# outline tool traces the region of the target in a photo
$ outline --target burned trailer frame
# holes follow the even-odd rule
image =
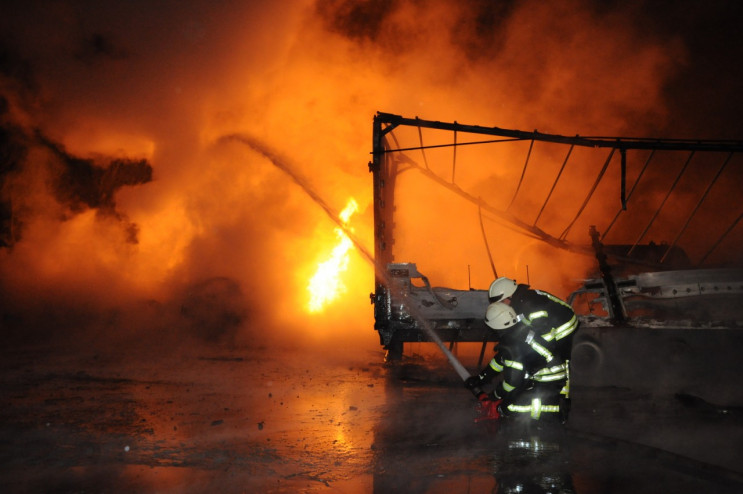
[[[426,277],[417,271],[417,266],[413,263],[388,263],[385,279],[386,283],[373,295],[375,307],[375,328],[379,333],[381,342],[388,351],[388,359],[394,359],[402,356],[404,342],[431,341],[428,331],[433,331],[443,342],[483,342],[495,341],[493,332],[484,323],[483,316],[488,304],[488,293],[484,290],[460,290],[448,288],[432,287]],[[422,286],[414,284],[415,279],[422,281]],[[376,311],[381,309],[385,311],[381,314]]]
[[[680,326],[742,328],[743,324],[743,269],[689,269],[664,271],[644,272],[613,279],[614,286],[619,297],[622,309],[636,324],[641,321],[649,323]],[[599,305],[603,311],[611,315],[613,310],[605,280],[599,279],[590,279],[585,281],[580,289],[570,294],[568,302],[572,304],[578,296],[587,295],[596,296],[588,302],[592,305]]]
[[[374,246],[375,288],[370,296],[374,309],[374,327],[390,358],[402,357],[404,343],[432,341],[422,327],[432,328],[444,342],[483,342],[483,351],[487,342],[496,340],[495,334],[486,327],[482,319],[488,303],[486,290],[464,290],[432,287],[425,276],[419,272],[413,258],[401,262],[395,258],[395,186],[401,163],[408,163],[399,157],[400,152],[452,146],[455,150],[451,181],[441,178],[426,168],[417,168],[429,178],[492,215],[509,223],[524,234],[557,248],[589,256],[599,255],[590,244],[580,245],[567,242],[567,234],[586,207],[614,156],[619,156],[620,175],[619,198],[622,212],[627,209],[627,202],[634,189],[626,190],[627,150],[650,151],[646,167],[655,151],[689,151],[687,166],[696,152],[724,152],[729,154],[717,175],[721,172],[733,154],[743,151],[743,142],[739,141],[566,136],[490,127],[407,118],[394,114],[378,112],[373,119],[371,160],[368,165],[373,181]],[[601,148],[610,151],[596,180],[574,218],[560,234],[552,234],[537,226],[538,218],[533,223],[522,219],[505,209],[498,209],[459,187],[454,181],[457,146],[508,142],[535,141],[571,146],[564,167],[574,147]],[[419,133],[422,128],[453,132],[453,143],[423,146],[422,138],[418,147],[392,148],[391,132],[402,126],[417,128]],[[632,280],[620,280],[618,287],[610,276],[600,280],[593,280],[593,285],[599,284],[613,323],[622,319],[627,286]],[[457,142],[457,133],[488,136],[477,142]],[[531,154],[531,146],[520,178],[523,179]],[[628,259],[615,255],[610,258],[620,263]],[[522,186],[520,180],[511,203]],[[614,221],[602,232],[606,236]],[[674,249],[677,238],[668,250]]]
[[[387,357],[394,360],[402,356],[404,342],[431,341],[426,331],[422,331],[424,323],[445,342],[483,342],[494,341],[494,335],[484,323],[482,317],[487,306],[487,293],[482,290],[460,290],[431,287],[427,278],[418,271],[415,263],[395,263],[393,251],[394,239],[393,233],[395,202],[395,184],[398,164],[387,151],[386,135],[397,126],[393,115],[379,113],[374,117],[373,130],[373,159],[368,165],[373,177],[375,291],[370,296],[374,308],[375,330],[379,332],[380,344],[388,351]],[[413,283],[416,279],[423,283],[422,287]]]

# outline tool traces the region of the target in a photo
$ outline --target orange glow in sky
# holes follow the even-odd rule
[[[739,67],[740,43],[721,43],[740,26],[719,7],[621,2],[598,8],[591,2],[394,1],[179,2],[177,6],[132,2],[30,2],[5,2],[0,22],[0,297],[1,335],[10,320],[25,337],[30,324],[70,342],[72,331],[126,337],[169,334],[261,344],[264,328],[285,328],[290,340],[305,336],[307,315],[313,314],[313,336],[375,335],[368,295],[375,287],[374,248],[380,248],[369,167],[373,117],[378,111],[431,120],[569,135],[740,139]],[[394,230],[384,241],[396,262],[414,262],[434,286],[486,288],[492,280],[489,252],[499,272],[565,297],[596,269],[595,260],[535,243],[474,206],[422,174],[426,168],[497,209],[507,208],[522,175],[525,183],[509,212],[531,225],[550,190],[567,153],[555,143],[515,142],[448,148],[473,137],[432,129],[399,126],[385,134],[394,148],[439,147],[404,152],[420,169],[400,163],[394,185]],[[556,235],[572,220],[606,157],[605,149],[576,149],[537,226]],[[652,162],[608,240],[620,245],[636,240],[687,157],[679,155]],[[718,220],[718,211],[734,214],[742,167],[732,160],[679,244],[700,244],[691,255],[697,260],[730,223]],[[645,241],[672,240],[702,195],[688,183],[708,184],[723,157],[707,164],[697,154],[677,191]],[[569,241],[590,246],[587,224],[594,220],[600,231],[619,208],[617,156],[572,233]],[[718,248],[739,260],[743,221]],[[646,158],[628,155],[626,183],[631,186]],[[152,171],[145,181],[133,168],[113,163],[145,160]],[[487,253],[481,230],[491,242]],[[336,214],[353,197],[340,219]],[[704,235],[690,233],[699,224]]]

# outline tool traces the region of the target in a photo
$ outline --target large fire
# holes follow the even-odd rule
[[[310,297],[307,307],[308,311],[312,313],[320,312],[329,304],[346,291],[346,287],[341,276],[348,268],[350,252],[354,244],[342,228],[336,226],[335,231],[338,241],[326,260],[319,264],[307,287]],[[346,206],[339,216],[344,227],[353,230],[348,224],[351,217],[358,210],[358,205],[354,198],[350,198]]]
[[[676,123],[687,136],[739,137],[740,113],[723,91],[709,91],[709,81],[720,81],[721,87],[738,88],[732,65],[711,62],[738,58],[716,50],[692,85],[696,60],[715,40],[701,35],[693,45],[687,25],[677,31],[678,23],[650,32],[635,22],[640,11],[617,1],[611,8],[595,8],[592,2],[495,2],[302,0],[285,2],[183,2],[182,8],[148,9],[148,22],[141,22],[140,2],[98,2],[74,9],[75,2],[6,2],[0,19],[0,312],[3,337],[9,320],[25,335],[29,318],[68,341],[60,320],[72,328],[106,322],[106,334],[158,333],[163,328],[181,328],[185,316],[213,314],[211,327],[198,318],[191,331],[228,325],[253,343],[265,334],[257,328],[305,328],[287,323],[355,300],[361,310],[343,311],[374,337],[366,291],[374,288],[374,261],[362,247],[376,241],[368,167],[372,118],[379,111],[443,121],[568,134],[678,136]],[[395,237],[384,240],[400,262],[414,262],[436,286],[486,287],[493,276],[483,245],[477,211],[446,189],[438,190],[411,168],[394,185]],[[466,136],[398,128],[386,135],[406,146],[443,146],[404,154],[445,178],[456,169],[456,185],[494,205],[508,203],[527,159],[528,142],[513,155],[494,150],[502,145],[444,147]],[[485,216],[485,227],[499,272],[526,279],[525,264],[535,285],[550,290],[554,278],[579,278],[585,273],[536,246],[523,247],[525,239]],[[565,154],[537,144],[526,175],[531,193],[521,191],[510,212],[532,221],[556,177]],[[588,168],[561,182],[538,227],[562,231],[551,215],[572,217],[579,204],[557,205],[560,194],[583,197],[597,174]],[[339,220],[309,261],[301,247],[326,220],[327,202],[343,207],[351,195],[360,203],[343,214],[355,224],[362,243]],[[623,212],[610,240],[620,244],[636,240],[638,233]],[[649,170],[642,183],[667,191],[660,167]],[[605,197],[612,216],[618,207],[616,194],[596,194],[589,205],[596,210]],[[715,187],[740,183],[732,164]],[[652,193],[638,190],[634,197],[647,197],[638,209],[655,210]],[[250,149],[222,138],[251,135]],[[628,160],[628,186],[637,175],[637,161]],[[284,163],[274,166],[262,148],[275,151]],[[540,154],[554,167],[533,171]],[[355,270],[355,254],[372,261]],[[705,25],[720,27],[714,9]],[[731,209],[727,195],[719,207]],[[687,118],[702,109],[702,118]]]

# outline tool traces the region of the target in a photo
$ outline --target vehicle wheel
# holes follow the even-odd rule
[[[403,347],[404,343],[400,338],[395,335],[393,335],[391,340],[389,344],[385,347],[387,351],[385,357],[385,362],[396,361],[402,360],[403,352]]]

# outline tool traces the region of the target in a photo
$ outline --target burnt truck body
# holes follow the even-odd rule
[[[602,319],[599,325],[620,323],[624,326],[643,320],[666,320],[678,325],[684,317],[693,323],[716,321],[734,328],[743,317],[743,270],[727,267],[708,269],[701,265],[734,229],[743,215],[733,216],[729,227],[719,237],[719,232],[688,235],[687,228],[724,168],[743,152],[743,141],[672,140],[608,137],[569,137],[557,135],[407,118],[387,113],[377,113],[374,118],[372,160],[368,166],[373,178],[375,288],[371,296],[375,319],[374,328],[391,358],[402,357],[404,343],[430,341],[429,332],[420,329],[432,329],[444,342],[482,342],[496,341],[496,335],[482,322],[488,303],[487,290],[463,289],[432,286],[413,259],[398,259],[395,211],[401,198],[395,194],[399,173],[405,169],[414,169],[435,185],[448,189],[457,198],[477,207],[485,246],[490,257],[481,211],[529,238],[540,240],[550,247],[596,258],[596,276],[576,282],[575,291],[567,298],[584,321]],[[496,207],[459,185],[455,179],[457,160],[456,147],[464,145],[507,145],[516,142],[530,143],[521,179],[525,176],[535,142],[569,148],[562,167],[566,167],[574,146],[608,152],[594,185],[577,209],[578,213],[561,233],[552,233],[538,226],[539,216],[533,221],[513,214],[508,207]],[[650,162],[666,151],[687,160],[658,210],[635,243],[628,245],[603,245],[603,240],[621,213],[627,212],[630,197]],[[672,244],[641,243],[689,163],[701,155],[711,156],[710,164],[716,163],[719,155],[725,160]],[[592,223],[589,233],[593,242],[577,243],[567,241],[568,233],[581,215],[586,216],[591,197],[612,161],[619,165],[618,184],[620,209],[613,219],[604,215],[589,221],[608,225],[600,234]],[[437,172],[426,159],[426,151],[447,146],[455,150],[450,179]],[[712,246],[696,264],[690,261],[679,242],[684,237],[708,238]],[[422,128],[452,134],[451,141],[424,146]],[[394,131],[404,127],[412,128],[420,138],[418,146],[401,145]],[[646,161],[632,187],[627,192],[626,181],[630,152],[633,163]],[[461,135],[472,135],[483,141],[461,142]],[[519,181],[511,203],[526,186]],[[410,157],[411,152],[421,153],[423,165]],[[440,232],[431,234],[435,246],[435,235],[447,235],[443,226]],[[740,252],[734,244],[732,252]],[[495,275],[495,264],[490,260]]]
[[[689,269],[654,272],[645,272],[608,280],[600,278],[586,279],[580,288],[570,294],[567,300],[578,313],[584,327],[603,328],[619,319],[627,327],[710,329],[716,328],[739,329],[743,324],[743,269]],[[463,290],[432,286],[426,276],[420,273],[414,263],[390,263],[387,267],[386,286],[383,292],[384,299],[375,302],[375,328],[379,333],[381,343],[388,351],[388,359],[402,356],[404,342],[420,342],[431,341],[421,326],[426,323],[444,342],[496,342],[498,336],[484,324],[483,316],[488,305],[488,294],[486,290]],[[592,330],[587,329],[576,340],[578,359],[585,361],[603,360],[603,351]],[[619,294],[618,303],[622,314],[620,319],[615,312],[616,305],[610,298],[606,283],[613,283],[614,291]]]
[[[619,296],[621,310],[627,319],[648,324],[655,324],[673,322],[676,326],[703,327],[739,327],[743,321],[743,269],[688,269],[638,273],[611,280]],[[613,314],[613,308],[608,296],[607,281],[599,278],[585,280],[582,287],[571,294],[568,300],[574,307],[578,305],[579,299],[584,296],[591,297],[586,300],[587,314],[606,314],[610,318]]]
[[[422,327],[424,323],[439,336],[442,341],[455,342],[482,342],[495,341],[495,333],[484,324],[483,317],[488,304],[488,293],[484,290],[461,290],[439,287],[432,287],[427,277],[417,271],[417,266],[413,263],[389,263],[387,266],[384,287],[373,295],[375,307],[375,328],[379,333],[381,343],[389,352],[388,356],[393,359],[402,355],[404,342],[430,341]]]

